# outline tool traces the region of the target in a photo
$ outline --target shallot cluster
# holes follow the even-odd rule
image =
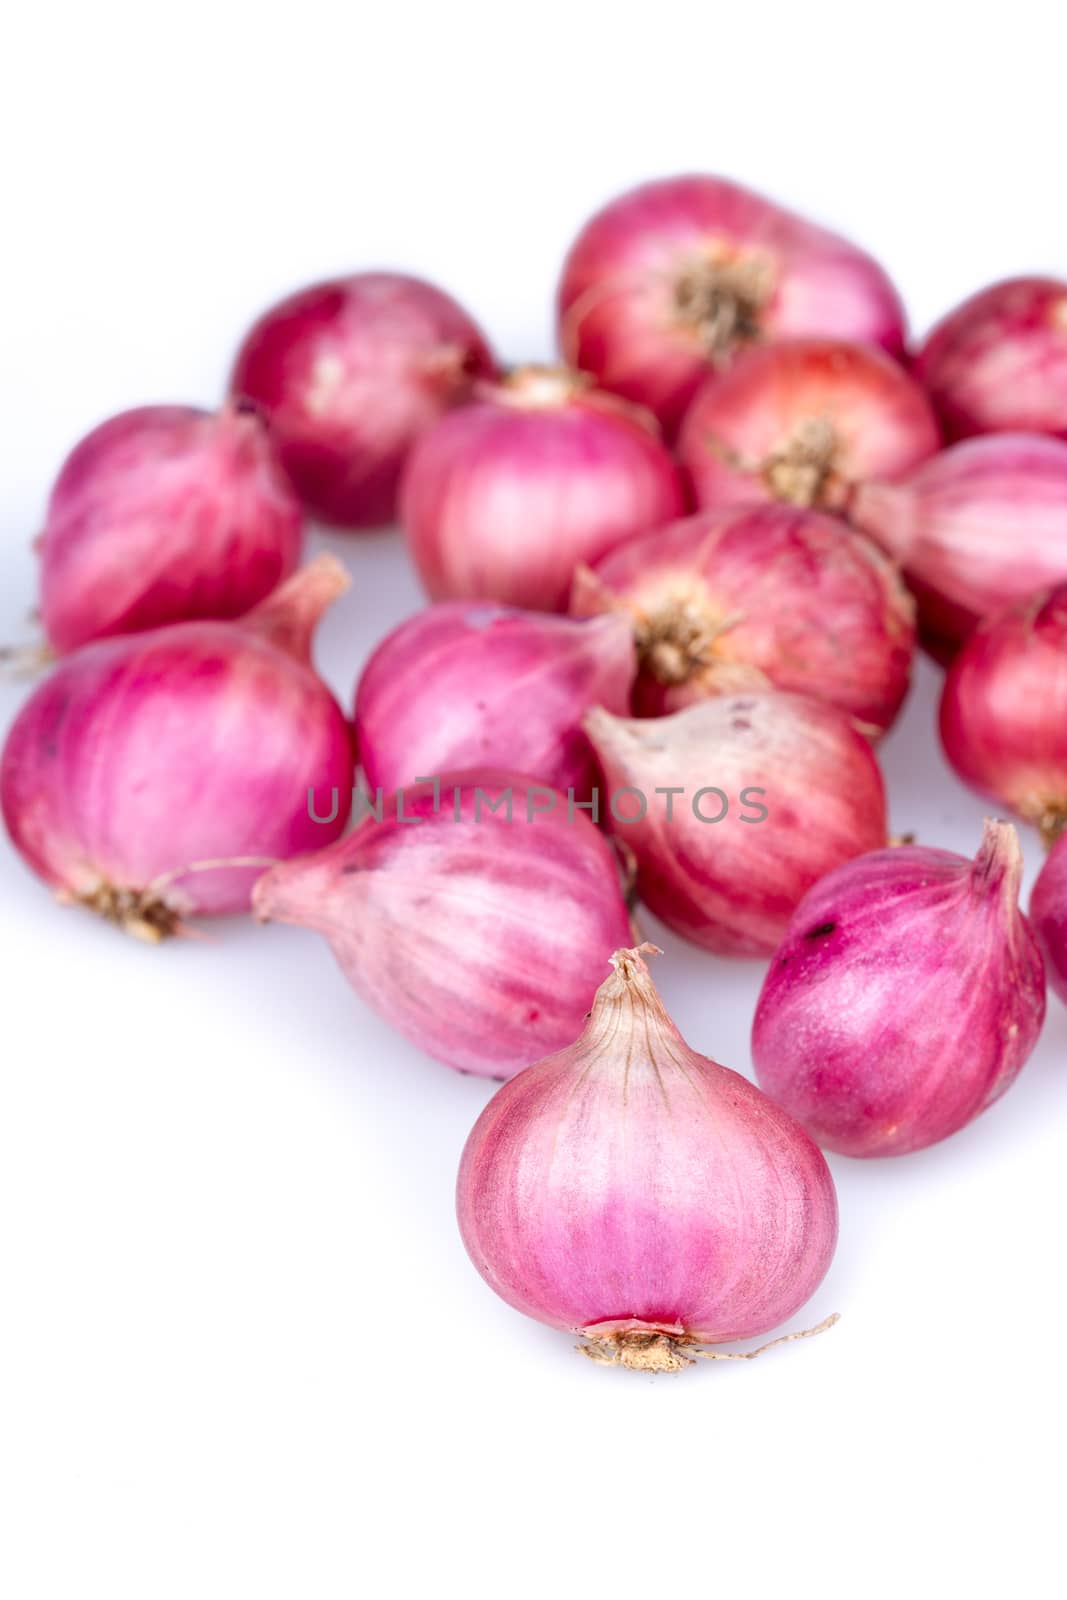
[[[43,518],[39,605],[51,666],[13,722],[0,757],[0,808],[16,852],[53,894],[155,944],[199,917],[243,913],[320,932],[359,998],[420,1051],[457,1070],[501,1082],[466,1142],[456,1195],[462,1239],[483,1279],[518,1312],[573,1335],[597,1364],[658,1374],[760,1353],[715,1348],[776,1329],[817,1291],[832,1261],[838,1211],[825,1149],[858,1158],[909,1154],[957,1133],[1007,1091],[1036,1047],[1049,983],[1067,1003],[1067,283],[1021,276],[974,293],[909,352],[903,304],[887,273],[860,247],[728,179],[692,174],[656,180],[610,201],[580,231],[561,270],[557,365],[502,366],[476,321],[443,289],[402,272],[356,272],[282,296],[244,335],[220,407],[143,406],[100,423],[62,465]],[[946,664],[940,736],[955,773],[1050,849],[1023,915],[1021,843],[1011,822],[990,818],[974,860],[920,840],[891,844],[880,742],[902,710],[918,639]],[[353,531],[393,520],[430,602],[342,670],[352,721],[311,659],[315,626],[349,580],[333,555],[299,566],[305,517]],[[769,963],[751,1034],[757,1086],[687,1044],[654,989],[640,927],[648,913],[694,947],[691,959],[759,958]],[[713,1049],[718,1019],[702,998],[692,1036]],[[378,616],[389,600],[362,579],[352,606]]]

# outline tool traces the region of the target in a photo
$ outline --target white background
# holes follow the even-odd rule
[[[760,1359],[654,1380],[595,1368],[496,1300],[469,1265],[454,1231],[451,1188],[462,1141],[491,1088],[425,1060],[360,1006],[314,935],[231,922],[206,941],[147,951],[51,900],[0,843],[0,1589],[13,1600],[388,1596],[808,1595],[1055,1593],[1061,1559],[1067,1013],[1053,1000],[1042,1045],[1003,1104],[947,1145],[893,1163],[833,1161],[843,1211],[840,1249],[825,1285],[794,1325],[842,1312],[833,1332]],[[852,234],[885,259],[921,327],[978,283],[1017,269],[1067,270],[1063,209],[1064,27],[1049,4],[871,9],[857,4],[508,6],[139,5],[20,6],[0,50],[5,243],[0,261],[0,632],[18,637],[35,590],[28,545],[61,454],[91,423],[130,404],[168,399],[213,404],[243,325],[283,290],[341,269],[397,265],[438,278],[477,312],[509,359],[549,354],[553,279],[568,239],[594,204],[643,177],[694,167],[731,173]],[[946,774],[931,731],[938,673],[924,662],[905,719],[884,747],[895,828],[973,853],[983,809]],[[692,1044],[743,1071],[759,966],[713,961],[647,922],[667,952],[655,975]],[[323,629],[321,660],[343,697],[373,640],[420,601],[395,535],[330,541],[351,562],[355,587]],[[3,688],[0,715],[6,727],[22,691]]]

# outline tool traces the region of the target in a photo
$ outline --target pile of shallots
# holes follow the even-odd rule
[[[418,279],[376,271],[313,286],[269,309],[243,338],[220,409],[149,406],[106,420],[75,447],[55,481],[40,539],[40,608],[50,664],[7,735],[0,772],[3,819],[19,853],[57,895],[154,944],[201,916],[249,912],[321,931],[362,999],[440,1062],[503,1082],[470,1134],[458,1178],[459,1223],[473,1263],[499,1295],[528,1316],[578,1335],[595,1361],[652,1372],[756,1354],[707,1348],[774,1329],[811,1297],[829,1267],[838,1226],[833,1179],[819,1146],[854,1158],[906,1154],[956,1133],[1006,1091],[1032,1052],[1045,1017],[1046,977],[1067,1002],[1067,282],[1027,276],[982,289],[909,348],[901,299],[880,266],[847,241],[726,180],[694,176],[653,182],[610,203],[585,225],[566,258],[557,296],[561,365],[503,368],[479,327],[449,295]],[[315,625],[349,578],[333,556],[300,564],[305,517],[355,530],[398,520],[431,603],[382,639],[343,708],[313,668]],[[951,766],[996,809],[972,858],[890,838],[877,744],[901,709],[918,640],[946,666],[940,733]],[[769,963],[751,1034],[757,1086],[687,1045],[658,999],[634,920],[642,907],[714,957],[757,957]],[[1050,852],[1024,916],[1018,824],[1037,830]]]

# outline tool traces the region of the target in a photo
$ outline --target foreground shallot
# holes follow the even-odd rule
[[[587,621],[519,611],[480,602],[454,602],[428,606],[394,630],[376,649],[357,684],[355,727],[361,765],[370,789],[390,791],[415,779],[457,770],[489,767],[519,771],[564,793],[570,788],[586,799],[595,780],[596,764],[580,719],[594,705],[625,715],[636,665],[631,628],[618,612]]]
[[[296,923],[324,933],[351,984],[369,1005],[427,1053],[458,1069],[502,1078],[574,1038],[611,950],[630,935],[613,849],[584,814],[562,796],[521,776],[488,771],[449,775],[397,792],[334,847],[272,869],[255,885],[254,908],[260,919]]]
[[[463,1240],[475,1266],[497,1294],[526,1316],[588,1339],[579,1349],[597,1361],[649,1372],[683,1370],[706,1345],[759,1335],[792,1315],[812,1294],[827,1272],[837,1237],[837,1208],[833,1182],[822,1155],[794,1120],[744,1078],[689,1048],[660,1002],[642,955],[653,946],[615,951],[612,975],[599,986],[587,1024],[576,1042],[521,1072],[495,1095],[477,1121],[463,1150],[456,1206]],[[560,945],[555,959],[566,968],[568,951]]]
[[[560,347],[566,361],[592,374],[601,386],[651,410],[671,436],[700,384],[710,373],[726,368],[739,350],[753,342],[819,334],[882,346],[894,355],[903,351],[904,319],[900,298],[880,266],[855,246],[738,184],[712,176],[692,175],[651,181],[612,200],[583,227],[566,259],[558,295]]]
[[[671,928],[710,950],[733,955],[766,955],[775,948],[799,899],[818,878],[843,862],[886,843],[885,793],[879,766],[867,740],[837,709],[797,695],[770,692],[710,699],[667,717],[628,721],[594,709],[584,721],[607,780],[606,823],[634,855],[639,896]]]
[[[821,1145],[851,1156],[896,1156],[926,1147],[959,1130],[1005,1093],[1037,1043],[1045,1011],[1045,983],[1038,943],[1017,902],[1023,861],[1014,827],[987,821],[981,848],[974,862],[945,850],[907,845],[866,855],[821,879],[801,902],[765,980],[753,1027],[753,1060],[760,1085],[799,1120]]]
[[[953,661],[946,676],[940,707],[940,734],[945,753],[958,775],[971,787],[1039,829],[1048,845],[1067,827],[1067,583],[993,617],[978,627]]]
[[[959,438],[986,432],[1021,431],[1052,434],[1067,440],[1067,283],[1050,278],[1020,277],[990,285],[955,308],[931,331],[915,357],[915,371],[937,406],[950,437]]]
[[[70,453],[53,487],[40,540],[42,621],[51,648],[59,655],[101,637],[135,632],[175,621],[240,616],[266,597],[298,564],[302,533],[302,512],[260,419],[229,405],[216,414],[178,406],[147,406],[116,415],[93,430]]]
[[[865,483],[856,489],[850,517],[900,563],[919,601],[920,619],[940,639],[955,644],[967,636],[979,619],[1050,584],[1067,580],[1067,443],[1037,435],[1003,434],[971,439],[952,446],[897,483]]]
[[[310,667],[311,635],[322,613],[348,583],[342,568],[331,557],[319,557],[240,622],[190,622],[92,644],[65,658],[31,696],[10,731],[0,762],[0,801],[8,832],[27,864],[67,902],[80,904],[150,943],[177,931],[187,916],[237,912],[248,908],[252,883],[268,862],[312,849],[338,836],[345,824],[345,807],[327,823],[316,820],[313,792],[322,811],[331,789],[352,795],[353,760],[349,730],[338,705]]]
[[[565,611],[572,578],[578,564],[594,561],[628,537],[669,521],[687,508],[679,471],[650,421],[613,396],[593,390],[580,374],[531,366],[513,372],[497,387],[482,386],[478,401],[441,419],[419,439],[408,464],[401,491],[401,517],[419,575],[432,599],[487,599],[532,609]]]
[[[872,478],[891,481],[915,468],[940,448],[940,431],[928,398],[897,362],[877,348],[836,340],[808,339],[756,346],[739,357],[729,372],[705,382],[686,413],[677,448],[699,504],[706,507],[775,501],[845,513],[857,484]]]
[[[629,541],[590,568],[578,569],[571,606],[578,616],[620,609],[632,618],[640,666],[633,707],[639,715],[660,715],[714,694],[771,686],[830,702],[854,716],[875,737],[892,723],[906,695],[915,644],[914,603],[894,566],[875,544],[830,516],[783,506],[756,506],[728,511],[704,512]]]
[[[324,521],[353,529],[384,524],[394,517],[398,482],[408,453],[417,435],[443,412],[468,398],[475,380],[495,375],[495,359],[480,329],[456,301],[432,284],[398,273],[368,272],[318,284],[293,294],[264,313],[245,337],[236,359],[230,387],[236,396],[255,405],[268,420],[285,466],[309,511]]]

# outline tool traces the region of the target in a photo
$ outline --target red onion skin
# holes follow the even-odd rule
[[[421,436],[411,455],[401,491],[401,516],[420,577],[431,599],[486,599],[534,610],[566,611],[572,576],[579,563],[594,561],[628,537],[669,521],[687,508],[677,465],[651,429],[612,397],[583,389],[564,374],[521,372],[476,403],[450,414]]]
[[[275,867],[256,884],[253,904],[260,919],[296,923],[325,934],[349,982],[369,1005],[429,1055],[462,1071],[504,1078],[575,1036],[592,998],[609,952],[631,933],[612,848],[582,811],[569,818],[566,798],[556,795],[554,809],[546,810],[550,793],[524,776],[490,771],[441,775],[438,808],[433,783],[415,785],[383,802],[382,819],[367,814],[349,836],[325,851]],[[513,821],[478,798],[480,790],[494,803],[513,790]]]
[[[1040,829],[1050,841],[1067,821],[1067,584],[995,616],[977,628],[948,669],[942,695],[939,720],[943,749],[956,772],[969,786]]]
[[[395,629],[377,648],[361,676],[356,694],[355,730],[363,771],[370,789],[390,792],[420,776],[483,767],[520,771],[564,793],[570,788],[587,799],[597,776],[596,762],[580,723],[585,712],[596,704],[625,715],[636,666],[631,627],[619,613],[584,622],[513,610],[480,602],[453,602],[428,607]]]
[[[938,323],[920,347],[913,368],[936,404],[950,439],[992,432],[1020,431],[1049,434],[1067,440],[1067,283],[1052,278],[1020,277],[996,283],[970,297]]]
[[[216,414],[179,406],[148,406],[118,414],[91,431],[68,456],[53,487],[41,540],[41,614],[50,646],[59,655],[99,638],[139,631],[175,621],[210,617],[231,618],[248,611],[297,568],[302,542],[301,510],[259,419],[228,407]]]
[[[703,383],[686,414],[677,446],[698,505],[706,507],[783,501],[840,513],[846,511],[855,485],[867,479],[892,480],[914,469],[940,449],[940,429],[927,396],[896,361],[879,349],[837,340],[807,339],[753,347],[740,354],[729,371]]]
[[[770,339],[825,335],[881,346],[895,356],[904,350],[904,312],[899,296],[879,265],[854,246],[737,184],[711,176],[691,175],[653,181],[613,199],[582,228],[566,260],[558,293],[560,347],[566,361],[592,374],[599,384],[652,411],[672,437],[698,388],[716,366],[725,367],[744,338]],[[709,340],[708,331],[679,314],[678,298],[687,276],[709,264],[757,273],[762,304],[751,307],[739,337]]]
[[[759,1084],[828,1149],[858,1157],[899,1155],[926,1147],[956,1132],[994,1102],[1012,1083],[1037,1042],[1045,1012],[1045,981],[1037,939],[1017,905],[1022,858],[1014,828],[991,822],[975,862],[941,849],[907,846],[879,851],[849,863],[818,882],[799,905],[764,983],[753,1027],[753,1058]]]
[[[268,420],[285,465],[307,509],[322,521],[351,529],[379,526],[394,519],[399,476],[414,439],[444,411],[468,398],[475,379],[494,377],[496,361],[480,329],[453,298],[427,282],[397,273],[369,272],[318,284],[290,296],[264,313],[247,335],[237,355],[231,381],[232,394],[254,404]]]
[[[690,1049],[664,1010],[643,964],[627,979],[624,965],[641,961],[635,952],[617,952],[620,970],[600,988],[586,1027],[575,1044],[527,1068],[497,1092],[476,1123],[463,1152],[457,1187],[458,1224],[471,1259],[490,1287],[515,1309],[547,1325],[607,1341],[635,1333],[661,1333],[683,1346],[749,1337],[777,1326],[810,1297],[828,1269],[836,1241],[837,1211],[833,1182],[820,1152],[792,1119],[743,1077]]]
[[[717,953],[741,956],[767,955],[775,949],[799,900],[817,879],[846,860],[886,844],[885,790],[878,764],[868,742],[838,710],[794,694],[760,693],[709,699],[665,718],[625,721],[595,710],[584,721],[612,795],[628,786],[638,789],[648,801],[644,820],[624,821],[609,813],[606,826],[634,852],[638,894],[652,912],[676,932]],[[725,793],[729,808],[721,821],[699,821],[693,811],[696,792],[711,785]],[[684,787],[685,795],[674,800],[673,820],[666,819],[666,800],[655,792],[669,786]],[[722,801],[712,794],[700,802],[701,813],[711,819],[722,810]],[[635,817],[639,803],[619,798],[614,808]],[[759,805],[768,813],[761,821],[753,817]]]
[[[875,737],[891,725],[907,693],[915,643],[914,605],[894,566],[875,545],[834,518],[812,511],[774,505],[703,512],[629,541],[575,578],[571,610],[584,616],[622,605],[635,623],[640,665],[633,706],[638,715],[659,716],[718,693],[770,686],[823,700],[851,714]]]
[[[1053,846],[1034,885],[1030,902],[1030,917],[1044,956],[1048,982],[1063,1003],[1067,1005],[1067,837],[1061,837]]]
[[[57,891],[144,935],[174,931],[180,917],[246,911],[261,865],[199,869],[204,862],[289,856],[322,844],[343,831],[346,808],[329,826],[311,819],[307,791],[316,789],[323,813],[332,785],[350,797],[354,767],[349,730],[340,709],[307,663],[311,628],[346,581],[338,565],[324,558],[302,571],[241,622],[195,621],[88,646],[63,660],[31,697],[10,731],[0,765],[0,798],[8,833],[30,868]]]
[[[919,602],[920,621],[934,634],[957,645],[972,631],[978,620],[1057,582],[1067,580],[1067,444],[1037,435],[1005,434],[972,439],[952,446],[897,484],[863,483],[852,501],[851,519],[900,562]]]

